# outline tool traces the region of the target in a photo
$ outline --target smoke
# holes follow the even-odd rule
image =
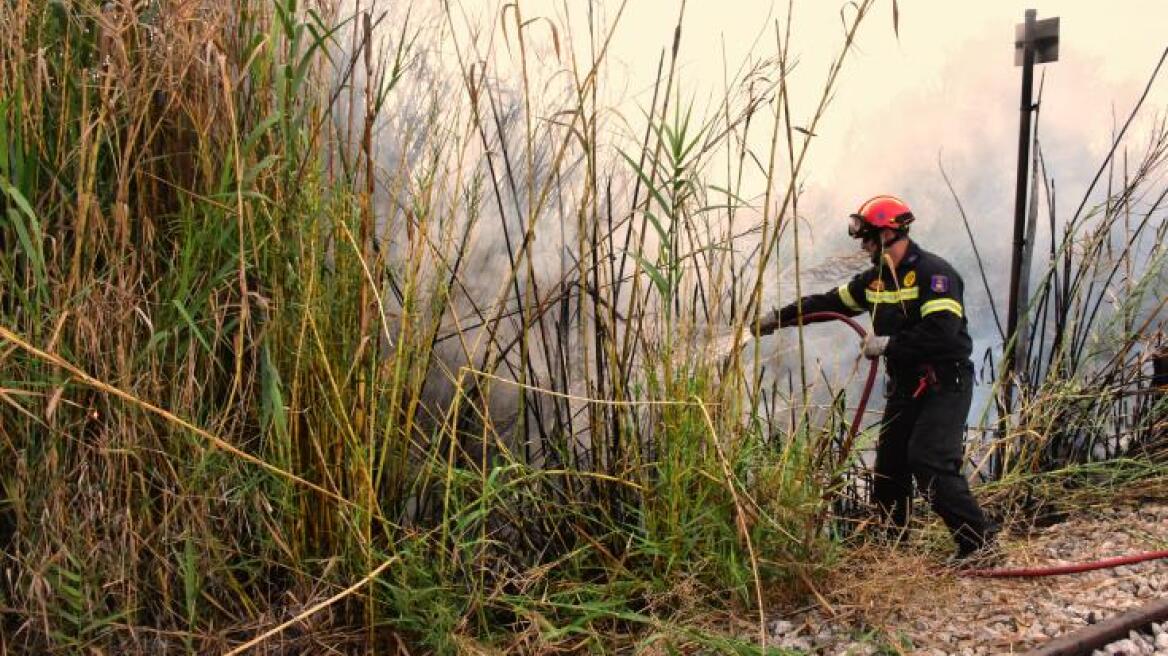
[[[401,315],[405,303],[439,328],[435,365],[426,374],[426,395],[437,423],[457,395],[497,377],[486,400],[496,432],[550,425],[586,447],[587,382],[602,374],[588,356],[597,331],[627,331],[630,274],[652,284],[633,257],[657,254],[661,240],[640,215],[626,216],[640,182],[620,153],[637,154],[654,88],[653,76],[672,36],[658,14],[651,25],[632,10],[614,36],[612,54],[598,69],[591,126],[579,120],[578,92],[616,14],[606,3],[590,4],[590,27],[580,13],[525,15],[524,53],[505,3],[454,4],[449,11],[435,5],[384,5],[376,52],[393,53],[404,39],[412,44],[403,75],[380,112],[377,127],[378,234],[399,278],[432,282],[410,295],[388,284],[389,315]],[[1011,250],[1018,111],[1017,75],[1002,50],[1009,24],[960,37],[929,67],[891,64],[880,39],[861,40],[825,119],[812,138],[811,155],[797,182],[800,272],[796,289],[794,222],[787,221],[775,259],[764,276],[763,310],[836,286],[863,267],[842,220],[864,200],[882,192],[901,196],[915,209],[914,239],[952,262],[965,279],[967,313],[977,352],[998,353],[1002,345],[992,308],[1004,319]],[[724,257],[700,257],[703,247],[732,245],[735,267],[747,272],[759,246],[757,228],[766,212],[762,182],[773,123],[775,66],[756,21],[746,39],[722,39],[729,52],[746,41],[767,53],[721,64],[704,44],[714,30],[696,30],[687,22],[673,107],[693,108],[695,126],[723,113],[737,119],[759,102],[748,131],[742,122],[692,172],[705,187],[733,189],[744,201],[733,212],[706,213],[686,245],[686,283],[676,288],[698,317],[695,278],[703,281],[701,304],[742,291],[711,286]],[[1056,201],[1060,218],[1085,195],[1095,204],[1108,195],[1104,185],[1087,194],[1087,186],[1110,146],[1112,134],[1140,93],[1130,78],[1101,90],[1108,62],[1070,55],[1048,68],[1038,125],[1044,171],[1057,180],[1054,194],[1043,193],[1042,205]],[[858,341],[845,327],[818,325],[805,331],[803,359],[813,368],[811,401],[824,403],[838,385],[857,386]],[[823,44],[839,43],[838,20],[820,33],[814,14],[800,37],[791,81],[793,122],[808,126],[822,72]],[[761,385],[781,393],[764,404],[800,396],[792,386],[800,357],[797,336],[789,331],[749,345],[746,355],[768,371]],[[720,351],[735,320],[722,306],[684,339],[711,332]],[[981,271],[940,167],[944,166],[965,211],[985,269]],[[1156,123],[1143,117],[1128,138],[1132,155]],[[1040,219],[1034,276],[1053,235]],[[654,306],[641,319],[658,327],[668,309]],[[400,339],[405,322],[390,323],[390,340]],[[597,139],[594,161],[578,141]],[[518,383],[560,395],[525,394]],[[599,245],[602,262],[581,261]],[[418,249],[418,230],[427,231],[428,248]],[[782,152],[777,180],[790,173]],[[696,39],[698,61],[683,54]],[[616,289],[602,306],[601,289]],[[912,47],[906,30],[901,56]],[[357,99],[366,80],[356,75]],[[736,159],[741,144],[751,157]]]

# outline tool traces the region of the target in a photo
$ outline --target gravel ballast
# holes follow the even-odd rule
[[[1006,579],[967,578],[944,570],[936,559],[913,553],[912,548],[890,548],[868,561],[845,562],[842,573],[825,592],[830,610],[822,607],[770,619],[768,629],[773,645],[819,654],[851,654],[904,653],[942,656],[1023,653],[1044,643],[1168,595],[1168,560],[1156,560],[1109,569],[1054,577]],[[1168,504],[1160,503],[1131,508],[1098,509],[1023,536],[1004,538],[1005,567],[1034,567],[1075,563],[1168,548]],[[1168,623],[1161,623],[1111,644],[1095,654],[1168,654]]]

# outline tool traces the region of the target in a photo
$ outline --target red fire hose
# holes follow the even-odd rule
[[[875,382],[878,368],[878,359],[871,359],[866,381],[842,450],[844,454],[850,453],[857,432],[859,428]],[[856,321],[852,318],[840,313],[827,311],[809,313],[802,316],[805,323],[833,319],[843,322],[852,328],[859,336],[861,340],[867,335],[867,331]]]
[[[961,576],[989,578],[1016,578],[1064,575],[1117,567],[1147,561],[1168,558],[1168,550],[1158,550],[1079,563],[1049,566],[993,569],[981,569],[962,572]],[[872,358],[866,381],[855,414],[842,450],[844,454],[849,453],[862,420],[876,377],[878,360]],[[827,320],[838,320],[847,324],[863,339],[868,333],[860,324],[850,317],[836,312],[824,311],[810,313],[803,315],[803,323]]]
[[[1159,550],[1097,560],[1088,562],[1039,567],[974,570],[962,574],[966,576],[991,578],[1039,577],[1072,574],[1101,569],[1112,568],[1152,560],[1168,558],[1168,550]]]

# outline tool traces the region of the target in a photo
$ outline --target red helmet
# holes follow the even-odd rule
[[[849,234],[853,237],[860,237],[866,230],[887,228],[895,230],[905,230],[914,219],[913,215],[909,207],[902,201],[894,196],[886,195],[879,195],[865,202],[856,213],[850,215],[851,222],[849,228]]]

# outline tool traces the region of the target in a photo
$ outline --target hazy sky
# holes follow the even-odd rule
[[[943,152],[949,174],[959,180],[972,167],[1000,170],[1010,182],[1016,161],[1020,70],[1013,65],[1013,30],[1028,8],[1037,9],[1039,18],[1061,17],[1060,62],[1037,68],[1047,76],[1041,125],[1053,153],[1067,140],[1090,159],[1101,159],[1108,144],[1113,112],[1121,119],[1133,105],[1168,41],[1168,2],[1157,0],[1026,2],[1011,1],[905,0],[899,1],[899,39],[894,32],[891,0],[877,3],[860,30],[856,48],[847,61],[832,105],[819,130],[805,178],[811,187],[827,187],[847,209],[874,193],[909,193],[925,182],[902,177],[908,172],[920,176],[920,166],[936,172],[937,155]],[[731,69],[746,59],[762,59],[775,52],[774,20],[786,21],[787,3],[768,0],[688,0],[683,26],[682,69],[684,87],[698,99],[721,95],[724,52]],[[842,33],[839,2],[795,0],[791,50],[799,65],[792,77],[795,120],[810,115],[831,59],[839,52]],[[652,78],[660,49],[669,45],[680,2],[631,0],[614,44],[613,59],[629,66],[629,80]],[[1160,83],[1147,104],[1162,111],[1168,104],[1168,83]]]
[[[801,178],[808,191],[807,208],[841,217],[872,195],[896,192],[921,209],[920,217],[951,208],[934,201],[948,197],[936,168],[940,154],[961,195],[970,194],[974,212],[1011,215],[1017,150],[1020,69],[1013,65],[1014,28],[1029,7],[1037,10],[1039,19],[1056,16],[1061,19],[1060,62],[1038,67],[1036,77],[1046,74],[1041,130],[1052,171],[1069,194],[1080,190],[1107,150],[1113,123],[1126,117],[1168,42],[1168,0],[1032,0],[899,0],[899,37],[893,30],[892,0],[879,0],[866,18],[836,86],[835,98],[820,125]],[[786,30],[788,0],[686,0],[679,68],[681,94],[702,119],[716,112],[725,87],[725,68],[733,75],[740,67],[771,58],[776,53],[775,20]],[[630,122],[628,134],[640,135],[660,54],[669,50],[682,0],[627,0],[601,77],[602,101]],[[849,3],[832,0],[793,0],[790,95],[796,125],[807,122],[817,103],[828,68],[842,47],[841,11],[850,16]],[[612,24],[622,0],[523,0],[522,15],[534,25],[528,30],[529,52],[543,48],[546,75],[542,84],[565,83],[566,60],[551,58],[548,24],[558,25],[560,46],[576,50],[578,65],[587,66],[586,16],[591,9],[601,33]],[[493,70],[506,77],[518,58],[511,47],[501,45],[497,28],[512,17],[502,7],[511,0],[461,0],[456,13],[494,35]],[[1160,80],[1147,104],[1148,114],[1168,108],[1168,80]],[[753,149],[765,161],[769,127],[752,132]],[[764,190],[757,181],[744,195],[760,198]],[[463,49],[470,40],[462,35],[456,41]]]

